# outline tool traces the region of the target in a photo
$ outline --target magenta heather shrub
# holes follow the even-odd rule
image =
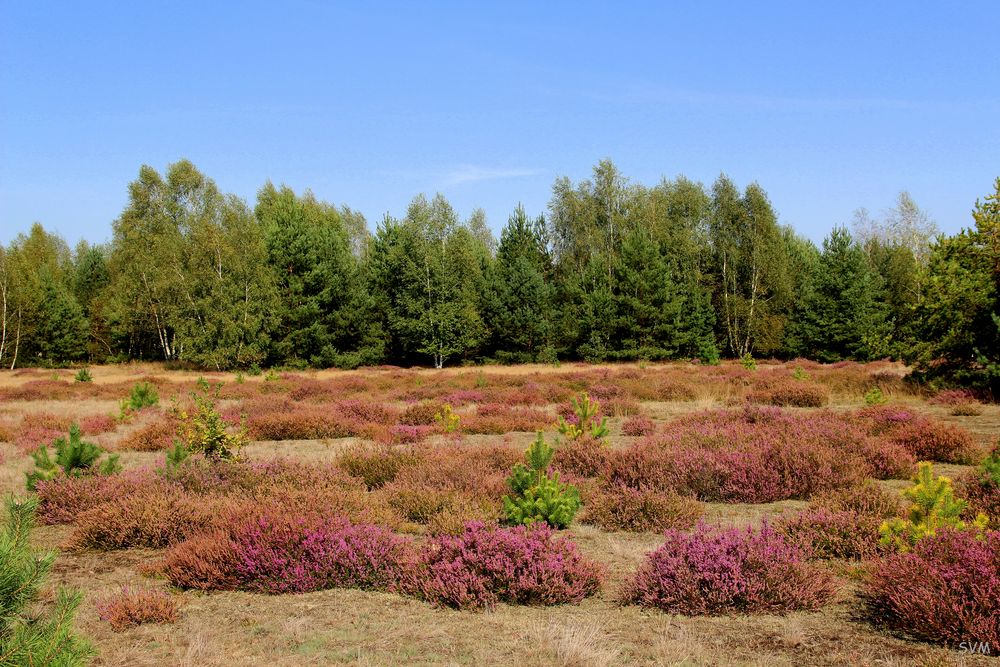
[[[856,412],[856,419],[870,434],[902,447],[918,460],[936,461],[963,464],[973,462],[977,455],[977,448],[974,440],[969,433],[960,427],[941,423],[903,408],[888,406],[872,406]]]
[[[1000,527],[1000,486],[994,482],[978,469],[964,473],[957,481],[958,489],[958,494],[969,502],[969,516],[974,517],[977,513],[982,513],[989,517],[994,526]]]
[[[105,414],[97,414],[84,417],[80,420],[80,426],[81,430],[84,435],[96,435],[112,431],[116,429],[118,424],[117,420],[112,416]]]
[[[565,538],[554,538],[552,529],[544,524],[509,528],[489,527],[480,522],[469,522],[460,536],[441,535],[428,541],[419,559],[412,584],[413,591],[434,604],[459,608],[491,608],[500,602],[531,605],[548,605],[579,601],[598,591],[605,573],[603,566],[582,556],[573,542]]]
[[[833,413],[792,414],[777,408],[748,408],[734,411],[722,410],[702,412],[679,419],[664,426],[659,433],[634,444],[611,459],[607,476],[611,485],[678,491],[708,501],[760,503],[792,498],[806,498],[816,492],[852,485],[877,472],[900,474],[909,471],[913,459],[901,448],[871,446],[864,432]]]
[[[622,433],[627,436],[644,436],[652,434],[655,429],[655,425],[651,419],[642,415],[636,415],[625,421],[622,428]]]
[[[623,601],[675,613],[694,615],[734,613],[780,613],[803,609],[816,609],[832,598],[836,590],[832,576],[821,567],[805,562],[803,551],[766,523],[757,533],[751,529],[713,529],[702,523],[689,533],[673,530],[665,532],[665,543],[649,555],[622,593]]]
[[[917,542],[911,552],[893,554],[878,562],[867,578],[863,595],[873,620],[926,640],[950,644],[964,641],[987,643],[995,652],[1000,645],[1000,532],[987,532],[980,541],[974,533],[946,528]]]
[[[237,565],[235,574],[246,590],[268,593],[306,592],[338,587],[385,590],[397,585],[409,560],[410,541],[382,527],[367,525],[354,525],[345,520],[313,522],[275,512],[264,513],[237,526],[231,537]]]

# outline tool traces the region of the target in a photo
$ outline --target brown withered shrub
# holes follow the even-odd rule
[[[585,436],[578,439],[566,442],[558,446],[553,457],[553,467],[562,472],[585,477],[597,477],[605,473],[613,453],[600,441],[590,437]]]
[[[117,445],[117,449],[125,451],[140,451],[145,452],[166,450],[170,448],[177,433],[178,424],[176,420],[167,418],[143,426],[133,431],[121,439]]]
[[[132,589],[124,585],[119,592],[98,600],[96,606],[99,618],[109,623],[114,631],[119,632],[147,623],[171,623],[176,620],[178,609],[176,601],[165,591],[150,589]]]
[[[419,460],[419,456],[411,449],[395,448],[387,446],[381,446],[373,449],[361,446],[354,446],[342,452],[337,460],[338,467],[349,475],[362,479],[369,490],[377,489],[394,480],[396,476],[403,467],[416,464]]]
[[[675,493],[619,486],[602,489],[585,497],[581,521],[609,531],[648,532],[660,532],[671,529],[686,529],[694,526],[703,514],[703,507],[698,501]]]
[[[238,575],[238,559],[236,551],[228,532],[224,530],[215,530],[197,534],[171,548],[166,553],[159,570],[177,587],[205,590],[235,590],[240,583]]]
[[[434,425],[436,416],[441,410],[443,404],[429,401],[424,401],[413,403],[405,408],[400,418],[402,424],[414,426],[427,425]]]
[[[781,375],[771,375],[754,382],[748,395],[748,399],[751,403],[784,407],[821,407],[827,404],[829,397],[829,390],[820,384]]]

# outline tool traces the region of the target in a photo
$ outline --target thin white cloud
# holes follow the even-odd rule
[[[541,169],[523,168],[495,168],[470,165],[462,165],[443,174],[440,187],[448,187],[468,183],[535,176],[543,173]]]

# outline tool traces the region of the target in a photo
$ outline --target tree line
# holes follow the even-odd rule
[[[442,366],[455,363],[698,358],[711,364],[723,356],[809,357],[823,361],[896,357],[967,380],[996,380],[1000,345],[1000,186],[974,206],[972,226],[953,236],[942,236],[906,192],[881,219],[859,210],[852,224],[834,229],[819,247],[781,223],[765,190],[755,182],[741,189],[723,174],[708,188],[683,176],[648,186],[628,181],[608,159],[594,166],[592,178],[577,183],[562,177],[554,183],[547,216],[532,217],[518,205],[496,240],[479,209],[462,221],[443,195],[414,197],[402,218],[385,217],[372,232],[361,214],[267,182],[253,205],[223,191],[184,159],[162,173],[143,165],[108,243],[69,245],[37,223],[0,250],[0,364],[5,366],[111,362],[135,359],[165,360],[218,369],[274,365],[348,368],[386,363]]]

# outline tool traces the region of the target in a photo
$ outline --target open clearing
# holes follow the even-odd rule
[[[500,604],[493,611],[458,611],[397,594],[344,589],[277,595],[230,591],[204,592],[174,589],[164,578],[142,574],[144,567],[161,559],[163,549],[133,548],[110,550],[67,548],[76,528],[72,525],[43,525],[34,532],[36,545],[60,549],[51,581],[85,592],[76,625],[96,644],[98,665],[516,664],[521,665],[702,664],[859,664],[886,665],[989,664],[989,659],[901,637],[874,627],[863,617],[857,598],[860,564],[832,559],[822,563],[836,573],[840,589],[836,599],[818,610],[784,615],[688,617],[619,604],[617,592],[646,555],[663,542],[658,532],[614,532],[577,520],[566,532],[585,555],[609,567],[601,591],[577,604],[535,607]],[[550,443],[559,439],[553,425],[571,398],[585,391],[602,403],[611,429],[606,445],[616,453],[660,432],[671,422],[710,410],[741,410],[762,386],[801,381],[823,393],[824,407],[781,407],[795,415],[848,414],[865,407],[864,393],[876,385],[892,405],[968,430],[982,453],[1000,436],[1000,406],[982,405],[977,416],[952,416],[948,407],[932,404],[902,380],[905,369],[889,363],[822,365],[793,361],[748,370],[735,363],[704,367],[692,364],[519,366],[428,370],[379,369],[282,373],[259,378],[206,373],[209,383],[223,382],[219,411],[234,422],[242,414],[253,439],[241,452],[250,461],[280,457],[312,463],[335,464],[343,451],[456,447],[525,449],[540,428]],[[71,421],[95,423],[90,440],[117,454],[126,470],[163,464],[164,452],[127,450],[130,435],[166,419],[172,396],[191,392],[201,374],[139,364],[93,368],[94,383],[73,383],[73,372],[35,370],[0,373],[0,490],[22,495],[36,440]],[[94,602],[124,585],[165,589],[180,603],[180,618],[173,624],[149,624],[117,633],[98,617]],[[751,526],[809,506],[806,498],[759,503],[701,502],[705,522]],[[461,422],[457,432],[443,435],[431,423],[401,431],[396,423],[414,404],[452,405]],[[128,423],[97,424],[101,415],[118,415],[120,399],[139,381],[151,382],[159,391],[160,406],[142,411]],[[282,429],[307,422],[332,433],[330,437],[274,440],[258,437],[277,424],[275,414],[285,414]],[[402,516],[393,528],[418,540],[425,538],[429,523]],[[650,419],[652,435],[624,436],[623,425],[638,414]],[[958,476],[969,466],[936,463],[936,471]],[[895,478],[876,482],[894,491],[907,487],[908,482]],[[372,504],[385,503],[386,489],[370,490]],[[361,413],[374,405],[385,410],[369,420]],[[588,482],[580,479],[586,513]]]

